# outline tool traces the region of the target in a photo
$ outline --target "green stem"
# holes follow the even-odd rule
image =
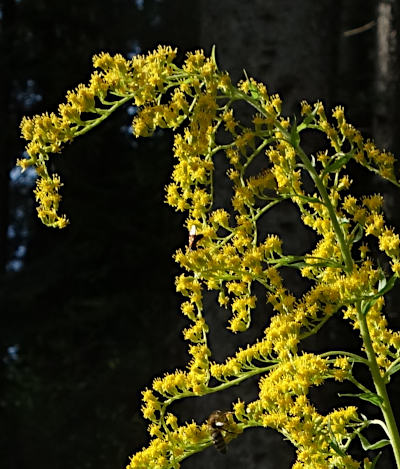
[[[306,332],[302,334],[299,334],[300,341],[301,340],[303,340],[311,336],[316,334],[331,317],[330,314],[329,316],[325,316],[319,323]]]
[[[387,369],[385,374],[384,377],[385,382],[387,382],[388,378],[389,377],[391,373],[390,372],[399,362],[400,364],[400,357],[399,357],[395,359]]]
[[[336,356],[334,357],[346,356],[350,358],[355,362],[362,363],[368,365],[368,361],[364,358],[356,354],[350,352],[344,351],[329,351],[319,355],[319,356],[324,357],[328,357],[332,355]]]
[[[377,394],[380,396],[383,402],[380,407],[384,418],[396,462],[397,468],[400,469],[400,437],[391,405],[384,380],[380,373],[373,347],[367,323],[366,315],[362,314],[360,301],[357,305],[358,320],[360,327],[360,333],[363,340],[371,374]]]
[[[366,319],[366,315],[362,314],[360,301],[357,302],[358,319],[360,327],[360,332],[364,345],[368,361],[368,364],[377,394],[381,397],[382,401],[381,410],[388,430],[388,434],[394,454],[397,468],[400,469],[400,437],[393,412],[387,392],[385,383],[378,366],[373,348],[371,339]],[[316,186],[324,203],[327,208],[343,258],[345,265],[345,270],[350,273],[353,268],[353,261],[349,247],[346,242],[344,234],[340,225],[334,208],[331,202],[327,191],[323,183],[308,157],[297,142],[292,141],[291,135],[285,129],[280,128],[285,140],[291,143],[295,149],[306,170],[307,170]],[[260,112],[265,115],[264,111],[259,104],[253,99],[240,92],[235,93],[246,101]]]
[[[343,232],[337,218],[336,213],[325,187],[318,175],[310,160],[299,144],[295,144],[292,140],[290,135],[287,130],[277,124],[281,132],[284,136],[286,141],[290,142],[293,146],[301,160],[304,166],[309,173],[315,184],[328,211],[342,254],[345,264],[347,272],[351,272],[353,268],[353,262],[350,251],[345,241]],[[266,115],[265,111],[256,100],[248,96],[244,93],[236,89],[232,91],[233,99],[242,99],[246,101],[263,115]]]
[[[266,367],[258,368],[247,372],[243,372],[240,376],[232,380],[226,382],[214,387],[209,387],[204,391],[202,395],[212,394],[229,388],[239,384],[243,381],[251,377],[268,371],[275,367],[277,363],[275,363]],[[187,391],[176,395],[164,401],[162,405],[165,408],[177,400],[188,397],[195,397],[199,395],[191,391]]]
[[[246,162],[243,165],[242,172],[244,175],[244,172],[256,156],[260,153],[263,148],[274,140],[276,139],[272,138],[271,139],[267,139],[262,142],[248,158]]]
[[[299,145],[296,145],[295,149],[305,167],[309,173],[315,184],[328,211],[336,236],[345,264],[347,272],[351,272],[353,268],[353,260],[349,249],[345,240],[344,235],[336,215],[336,212],[331,202],[325,187],[308,157]]]
[[[82,135],[86,133],[99,124],[104,120],[118,108],[125,103],[134,98],[133,94],[127,96],[122,99],[117,101],[110,108],[102,110],[105,112],[98,118],[91,120],[89,124],[83,123],[84,127],[74,133],[74,137]]]

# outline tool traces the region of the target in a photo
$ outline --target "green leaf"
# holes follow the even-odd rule
[[[374,459],[372,463],[372,467],[371,465],[370,469],[375,469],[377,463],[382,453],[381,451],[380,453],[378,453],[376,457]]]
[[[361,314],[364,316],[366,316],[371,307],[373,306],[376,301],[376,299],[373,299],[369,300],[362,300],[361,303]]]
[[[396,365],[388,369],[388,370],[386,374],[389,376],[395,373],[400,370],[400,363],[399,361]]]
[[[298,269],[312,265],[310,264],[305,261],[295,261],[291,262],[289,261],[284,265],[287,265],[291,267],[300,268]]]
[[[358,224],[357,227],[356,231],[353,238],[353,243],[357,243],[363,236],[364,230],[362,226],[363,225]]]
[[[356,396],[363,400],[367,401],[379,407],[382,405],[383,401],[383,399],[375,393],[371,392],[367,392],[369,393],[361,393],[357,395]]]
[[[378,286],[378,296],[382,296],[392,289],[394,286],[397,279],[396,275],[393,275],[389,280],[385,279],[387,278],[385,277],[379,281]]]
[[[376,300],[387,293],[393,288],[395,284],[397,279],[396,275],[392,275],[389,280],[385,277],[381,278],[378,283],[378,293],[369,297],[361,302],[361,312],[366,315],[367,313]],[[365,313],[363,312],[365,309]]]
[[[383,289],[384,289],[387,283],[387,280],[385,276],[380,279],[379,278],[378,287],[378,292]]]
[[[334,450],[336,453],[343,457],[347,456],[346,455],[346,454],[339,446],[336,442],[331,439],[330,444],[330,445]]]
[[[390,444],[390,440],[386,439],[379,440],[379,441],[375,443],[370,443],[361,433],[357,433],[360,440],[362,446],[365,451],[370,450],[375,450],[381,448]]]
[[[216,60],[216,45],[214,44],[212,45],[211,56],[212,60],[215,65],[217,65]]]
[[[291,128],[290,135],[290,141],[294,148],[296,148],[300,142],[300,136],[297,129],[296,119],[295,115],[293,121]]]
[[[351,158],[352,157],[352,153],[347,153],[340,157],[335,159],[331,164],[324,168],[323,174],[325,174],[331,172],[335,172],[339,170],[345,165],[346,165]]]
[[[339,397],[356,397],[369,402],[379,407],[383,404],[383,399],[375,393],[371,392],[367,392],[365,393],[361,393],[355,394],[349,393],[339,394]]]
[[[375,450],[391,444],[390,440],[386,439],[382,439],[375,443],[370,445],[369,450]]]
[[[385,277],[381,278],[378,283],[378,292],[375,294],[361,301],[361,313],[365,316],[376,301],[380,297],[384,295],[392,289],[396,282],[398,276],[394,275],[388,279]]]

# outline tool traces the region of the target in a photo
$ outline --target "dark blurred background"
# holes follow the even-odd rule
[[[187,242],[187,233],[182,226],[182,217],[162,202],[172,163],[171,134],[159,130],[153,138],[136,140],[129,131],[134,109],[128,105],[52,160],[64,183],[62,207],[72,222],[63,232],[44,228],[36,217],[32,192],[33,176],[14,168],[15,160],[24,152],[18,126],[22,116],[56,110],[68,90],[89,79],[92,69],[91,56],[101,51],[119,52],[128,57],[163,44],[179,47],[179,61],[187,50],[203,48],[207,54],[215,43],[220,68],[230,71],[234,80],[241,78],[243,67],[249,75],[266,83],[270,92],[280,92],[288,116],[298,111],[298,101],[322,99],[328,108],[343,103],[350,121],[387,150],[400,154],[399,97],[399,55],[400,8],[397,1],[271,0],[244,2],[240,0],[118,0],[102,1],[0,0],[0,268],[0,355],[0,462],[2,469],[104,469],[125,467],[131,454],[146,444],[146,424],[140,413],[140,391],[150,385],[153,377],[186,363],[187,358],[180,332],[186,325],[179,312],[180,299],[174,291],[174,277],[178,271],[172,260],[172,253]],[[291,467],[294,450],[276,433],[256,428],[233,442],[224,460],[212,448],[182,464],[186,468],[238,467],[257,468]],[[356,190],[387,193],[386,207],[391,225],[399,226],[398,196],[391,186],[360,171],[354,182]],[[273,232],[281,233],[287,246],[302,251],[309,241],[292,228],[297,215],[290,208],[276,215]],[[229,405],[231,395],[216,401],[180,406],[184,416],[205,419],[212,406]],[[388,314],[392,327],[400,327],[396,292],[389,301]],[[310,342],[310,349],[323,349],[328,339],[338,342],[337,334]],[[321,408],[330,408],[337,388],[320,401]],[[350,330],[340,334],[341,343],[353,340]],[[228,335],[212,336],[217,349]],[[391,455],[383,455],[384,467],[392,467]],[[246,392],[254,398],[257,384],[250,384]],[[221,329],[228,317],[221,315],[219,320]],[[399,379],[394,377],[394,389],[399,389]]]

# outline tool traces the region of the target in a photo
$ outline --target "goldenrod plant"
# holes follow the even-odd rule
[[[328,119],[322,102],[312,104],[302,101],[299,119],[281,116],[281,99],[277,94],[269,95],[265,85],[247,76],[235,86],[227,73],[219,71],[213,53],[207,58],[201,50],[188,54],[182,66],[175,64],[176,50],[160,45],[156,51],[127,60],[120,55],[98,54],[93,59],[94,71],[89,83],[67,93],[66,102],[59,106],[58,113],[44,114],[22,119],[22,136],[29,141],[26,148],[27,158],[17,161],[22,170],[34,165],[38,175],[35,192],[39,218],[48,226],[62,228],[67,225],[67,217],[58,213],[61,183],[58,175],[50,173],[47,165],[51,154],[61,152],[64,145],[98,125],[124,103],[130,102],[138,108],[132,126],[135,137],[150,137],[157,128],[172,128],[175,133],[173,151],[176,161],[166,193],[167,204],[186,214],[185,224],[191,240],[175,253],[175,259],[185,272],[176,278],[176,289],[186,298],[180,309],[189,323],[183,332],[191,358],[185,369],[179,369],[154,379],[151,388],[143,391],[143,417],[149,421],[149,445],[131,457],[128,469],[179,468],[181,461],[217,442],[221,450],[250,427],[268,427],[278,431],[296,447],[296,458],[292,469],[360,468],[371,469],[377,465],[378,456],[357,461],[350,454],[352,440],[360,440],[364,450],[375,450],[390,444],[398,469],[400,465],[400,437],[387,391],[392,375],[400,369],[400,333],[389,328],[384,311],[386,294],[396,285],[400,272],[400,237],[386,222],[381,194],[367,194],[357,197],[350,192],[352,181],[346,170],[350,162],[359,164],[400,187],[393,155],[376,147],[347,121],[342,107],[336,107]],[[231,313],[228,328],[234,335],[251,327],[251,317],[258,300],[254,292],[257,283],[264,288],[271,313],[259,338],[219,363],[215,362],[208,340],[207,312],[202,309],[205,290],[218,291],[218,303]],[[221,392],[254,376],[259,376],[259,397],[250,403],[239,400],[222,414],[223,422],[184,422],[173,412],[172,404],[181,399]],[[260,223],[264,214],[277,208],[282,201],[289,201],[297,207],[302,223],[314,230],[317,241],[311,250],[300,256],[286,251],[279,237],[273,233],[261,238]],[[311,388],[324,385],[327,380],[352,383],[354,402],[368,401],[379,409],[381,418],[369,418],[352,406],[338,408],[326,413],[319,412],[309,395]],[[333,315],[350,324],[363,343],[359,355],[342,349],[317,354],[309,351],[301,341],[329,326]],[[228,166],[227,179],[232,188],[231,206],[216,207],[215,155],[225,154]],[[307,280],[309,287],[301,296],[295,297],[283,279],[281,268],[297,270]],[[325,136],[326,147],[310,155],[303,150],[302,139],[310,129]],[[237,120],[237,102],[250,106],[254,113],[247,126]],[[387,436],[379,441],[368,441],[363,432],[371,425],[379,425]],[[354,367],[366,368],[371,378],[369,387],[354,375]],[[386,258],[387,268],[371,256],[371,244]],[[256,159],[262,169],[256,174],[253,163]]]

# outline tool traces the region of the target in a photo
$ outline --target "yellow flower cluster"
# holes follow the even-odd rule
[[[311,386],[320,386],[330,373],[328,361],[312,354],[304,354],[280,364],[264,378],[260,379],[260,388],[259,399],[247,405],[239,401],[234,407],[236,418],[246,426],[251,426],[252,422],[260,422],[264,426],[276,429],[288,438],[297,448],[297,460],[293,467],[304,468],[321,468],[329,467],[356,468],[360,465],[349,456],[337,453],[331,446],[333,437],[338,446],[343,445],[350,436],[351,424],[358,421],[355,407],[335,410],[324,416],[319,414],[306,396]],[[335,366],[345,372],[349,370],[348,360],[342,357],[335,360]]]
[[[309,354],[304,354],[293,359],[283,362],[266,377],[260,380],[260,393],[259,395],[263,408],[268,409],[278,408],[281,410],[290,411],[294,405],[293,400],[293,396],[307,395],[310,386],[321,384],[328,372],[328,365],[325,359]]]
[[[180,468],[179,462],[198,451],[199,445],[208,446],[210,445],[209,433],[206,424],[199,426],[193,422],[181,426],[177,426],[176,417],[169,413],[166,419],[166,425],[171,428],[166,435],[162,433],[160,427],[156,425],[151,426],[149,430],[151,434],[155,436],[151,441],[148,446],[135,454],[131,459],[126,469],[149,469]]]
[[[332,111],[333,123],[328,120],[323,104],[301,102],[301,119],[299,123],[281,116],[281,98],[276,94],[270,96],[264,84],[247,77],[236,86],[231,83],[229,75],[218,70],[214,57],[206,58],[201,50],[188,54],[181,68],[174,63],[175,49],[160,46],[156,51],[127,60],[120,55],[99,54],[92,59],[96,69],[87,85],[81,85],[67,94],[67,102],[59,106],[58,113],[24,118],[21,124],[22,135],[29,142],[26,148],[28,158],[17,161],[22,170],[34,165],[39,176],[35,191],[40,219],[48,225],[61,228],[67,224],[65,216],[58,215],[61,183],[57,174],[50,175],[46,166],[50,153],[59,153],[64,145],[100,123],[125,102],[131,101],[139,108],[132,125],[134,136],[150,136],[158,127],[175,129],[173,151],[176,161],[166,193],[166,202],[177,210],[186,212],[185,224],[189,232],[188,246],[175,252],[175,261],[186,271],[176,278],[176,288],[185,298],[180,310],[190,323],[183,331],[190,358],[186,369],[174,371],[154,380],[151,388],[143,392],[143,416],[150,421],[149,433],[152,438],[148,446],[134,455],[128,468],[177,468],[181,460],[211,444],[210,433],[205,424],[188,423],[179,427],[176,415],[167,412],[167,407],[179,399],[222,391],[252,376],[261,375],[259,399],[246,405],[241,401],[234,405],[234,415],[241,429],[253,426],[267,426],[277,429],[297,447],[297,460],[292,468],[361,467],[345,452],[352,438],[351,427],[359,424],[355,408],[337,409],[324,416],[318,413],[307,396],[311,386],[321,385],[327,378],[354,383],[352,369],[354,362],[376,365],[380,372],[373,380],[386,379],[400,359],[400,333],[389,329],[383,310],[385,293],[391,289],[400,275],[400,236],[386,223],[383,213],[383,197],[378,194],[356,197],[348,192],[352,182],[345,170],[351,159],[399,186],[393,155],[379,150],[346,120],[343,108],[339,106]],[[255,285],[264,287],[269,311],[264,332],[255,342],[239,349],[222,363],[214,362],[208,340],[209,327],[203,314],[204,289],[218,292],[218,301],[231,315],[226,328],[235,333],[248,330],[257,301]],[[265,234],[260,222],[264,215],[286,199],[297,206],[303,223],[315,232],[317,241],[312,249],[300,256],[287,254],[277,234]],[[340,310],[361,337],[368,360],[338,351],[324,357],[298,351],[300,341],[317,332]],[[222,208],[215,176],[216,154],[226,158],[227,180],[232,186],[231,206]],[[310,288],[297,298],[287,288],[280,271],[282,267],[296,269],[310,281]],[[309,157],[301,146],[302,131],[317,130],[327,138],[330,147]],[[390,262],[393,274],[392,278],[368,257],[371,237]],[[236,101],[248,103],[256,112],[245,126],[237,118]]]
[[[336,171],[345,165],[352,158],[359,163],[371,170],[378,173],[384,178],[398,184],[398,179],[395,174],[395,158],[391,153],[379,150],[374,143],[370,140],[365,141],[360,132],[347,122],[343,107],[338,106],[333,110],[332,114],[336,121],[336,125],[329,123],[323,106],[321,102],[317,102],[313,106],[303,100],[302,105],[302,115],[306,124],[314,126],[327,135],[331,145],[336,154],[325,163],[325,170],[328,169]],[[344,143],[350,144],[350,151],[343,153]]]
[[[21,129],[22,137],[29,141],[26,150],[28,158],[18,160],[18,165],[24,170],[30,166],[35,166],[39,177],[35,193],[39,204],[38,213],[40,218],[46,225],[61,228],[68,224],[65,216],[58,216],[58,203],[60,199],[58,192],[60,185],[53,184],[54,177],[49,175],[46,165],[50,153],[59,153],[66,142],[70,142],[76,137],[86,132],[105,119],[116,109],[131,98],[137,106],[156,101],[165,86],[165,80],[169,80],[173,73],[172,62],[177,52],[169,47],[161,47],[146,56],[137,56],[128,61],[119,54],[113,56],[103,53],[93,57],[93,65],[101,70],[92,74],[89,85],[80,84],[75,90],[67,93],[67,102],[59,105],[58,115],[53,113],[38,115],[31,118],[24,118],[21,123]],[[84,116],[90,114],[94,117],[88,119]],[[58,201],[49,202],[52,198]],[[179,101],[177,96],[173,102]]]
[[[374,352],[376,355],[376,360],[382,376],[387,371],[389,367],[395,360],[400,358],[400,331],[394,331],[387,327],[388,325],[387,320],[384,315],[383,310],[385,302],[383,297],[379,297],[369,309],[366,318]],[[359,329],[357,310],[355,306],[348,306],[343,314],[345,319],[351,321],[355,329]]]

